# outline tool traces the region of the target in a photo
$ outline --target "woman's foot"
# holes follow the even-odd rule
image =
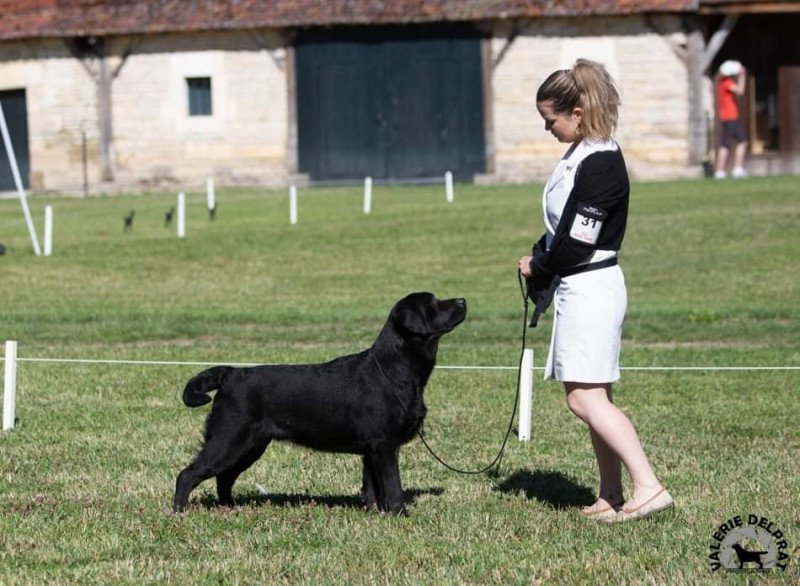
[[[632,499],[624,504],[616,516],[606,519],[610,522],[619,522],[640,519],[674,507],[674,501],[671,495],[664,487],[659,486],[654,490],[642,491]]]
[[[616,515],[623,502],[621,495],[619,498],[607,497],[599,497],[596,502],[591,505],[582,508],[580,512],[583,516],[594,518]]]
[[[636,510],[645,505],[654,498],[664,493],[668,494],[665,489],[661,484],[656,484],[652,485],[649,485],[637,487],[635,485],[633,492],[633,497],[624,503],[624,509],[629,511]]]

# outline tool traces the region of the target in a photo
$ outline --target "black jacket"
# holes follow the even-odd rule
[[[619,250],[623,241],[627,221],[630,186],[624,159],[620,150],[596,152],[588,156],[580,163],[576,173],[574,186],[568,197],[549,250],[544,250],[545,234],[539,242],[530,265],[532,270],[534,289],[547,289],[556,275],[588,260],[595,250]]]

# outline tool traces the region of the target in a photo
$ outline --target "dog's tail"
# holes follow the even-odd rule
[[[233,370],[233,368],[228,366],[215,366],[200,373],[188,381],[183,393],[183,402],[190,407],[196,407],[209,403],[211,400],[207,393],[220,387],[224,382]]]

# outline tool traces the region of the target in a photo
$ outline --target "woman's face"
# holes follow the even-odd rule
[[[545,123],[545,129],[555,136],[560,142],[567,143],[575,143],[583,138],[578,128],[581,120],[582,110],[577,107],[568,113],[558,113],[553,110],[553,105],[551,100],[537,103],[537,108]]]

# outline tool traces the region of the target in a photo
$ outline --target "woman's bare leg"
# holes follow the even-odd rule
[[[601,497],[606,486],[614,490],[618,488],[614,470],[622,463],[630,474],[634,490],[633,498],[626,502],[626,507],[633,508],[653,497],[662,487],[652,469],[633,425],[627,416],[611,402],[609,384],[593,384],[566,382],[565,387],[569,409],[589,426],[598,459],[601,477]]]

